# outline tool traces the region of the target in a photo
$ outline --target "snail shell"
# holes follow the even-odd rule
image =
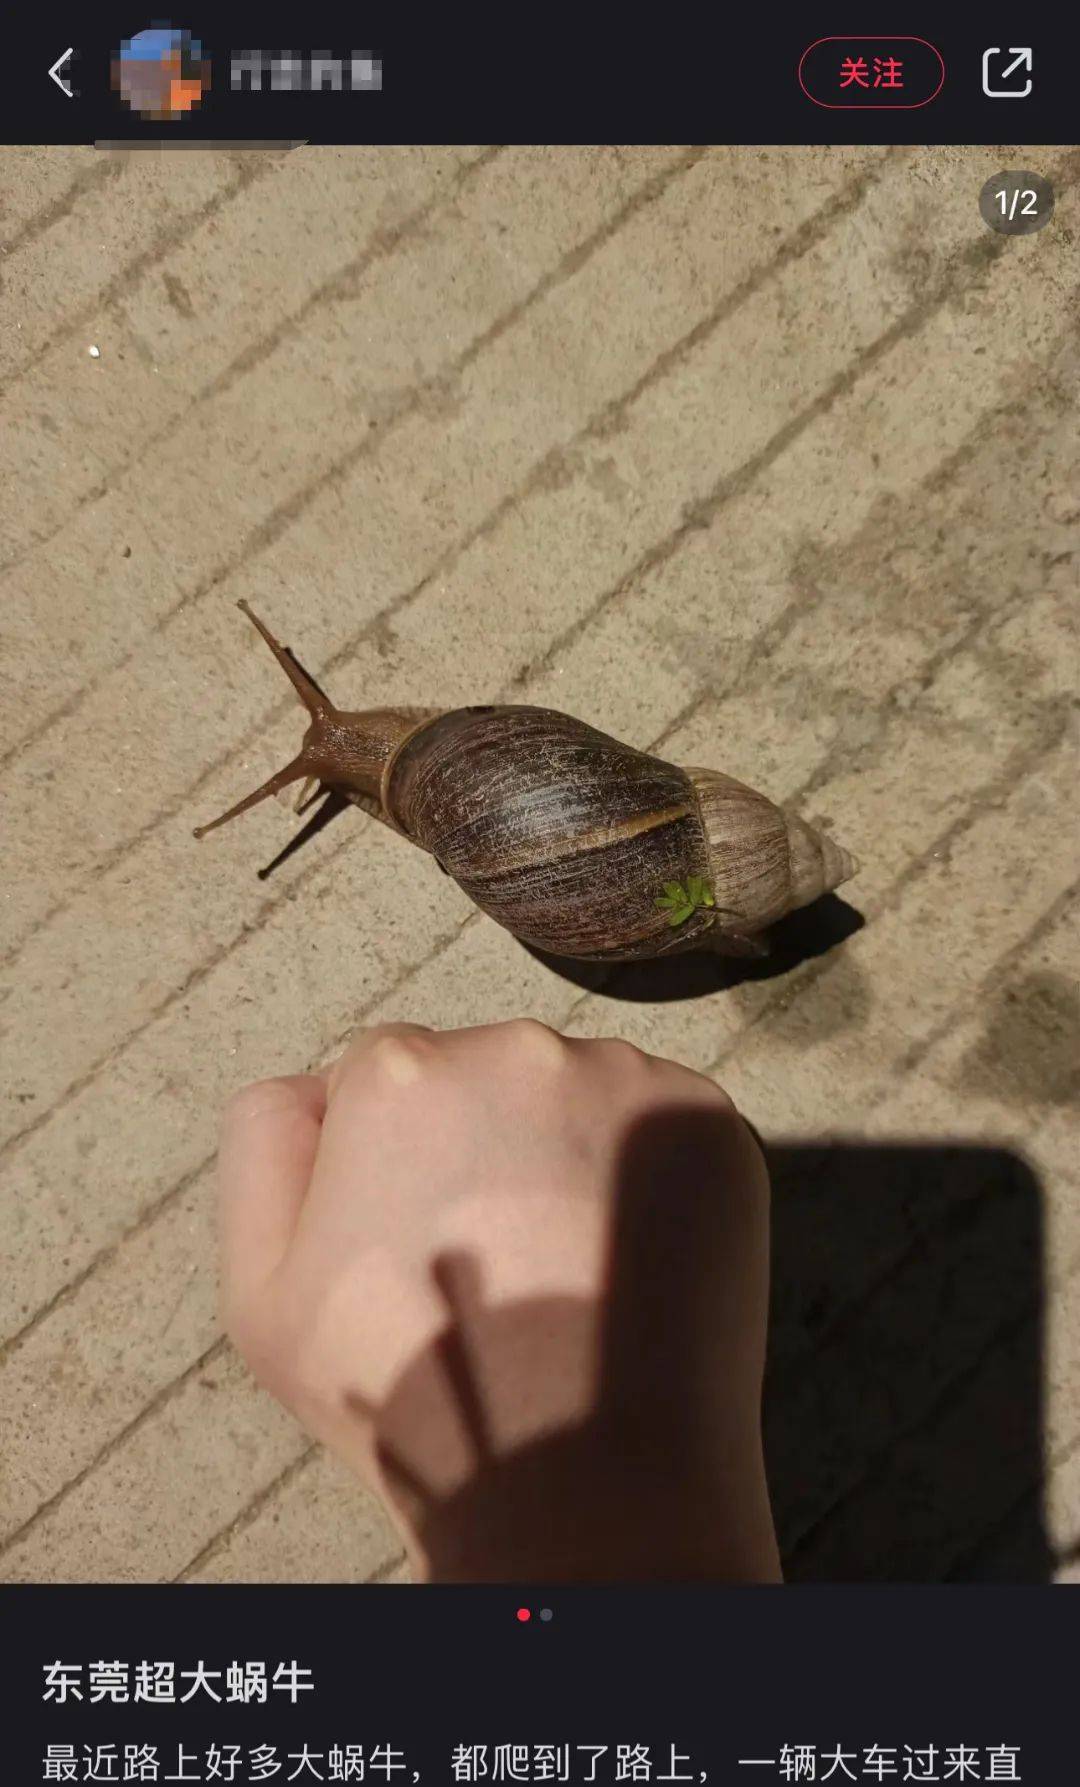
[[[384,768],[381,793],[385,813],[404,833],[429,850],[479,907],[525,942],[558,955],[624,961],[708,946],[741,954],[753,934],[855,872],[849,855],[755,791],[715,771],[686,769],[634,749],[570,716],[536,706],[460,708],[419,726],[398,748]],[[664,885],[697,875],[710,884],[716,905],[698,909],[675,930],[655,902]]]

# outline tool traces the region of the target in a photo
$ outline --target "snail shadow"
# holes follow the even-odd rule
[[[1042,1505],[1042,1205],[1039,1184],[1027,1164],[1008,1150],[949,1143],[851,1143],[817,1147],[765,1144],[771,1180],[771,1278],[764,1401],[765,1463],[784,1576],[788,1582],[1047,1581],[1052,1570]],[[472,1256],[446,1256],[435,1275],[452,1317],[441,1338],[404,1372],[379,1411],[354,1404],[376,1422],[384,1464],[434,1555],[454,1553],[448,1572],[457,1580],[767,1579],[758,1461],[745,1457],[721,1501],[709,1471],[706,1439],[750,1372],[745,1287],[754,1263],[725,1185],[732,1144],[721,1119],[700,1112],[673,1111],[637,1125],[620,1161],[598,1381],[578,1426],[518,1447],[496,1445],[498,1404],[513,1411],[573,1379],[588,1330],[588,1306],[569,1297],[484,1307],[484,1265]],[[644,1545],[632,1527],[627,1486],[657,1435],[673,1481],[705,1484],[707,1546],[679,1538],[680,1515],[662,1485]],[[424,1451],[437,1433],[447,1382],[453,1386],[479,1467],[468,1487],[440,1501],[424,1473]],[[600,1460],[615,1457],[617,1490]],[[599,1547],[581,1559],[582,1531]]]
[[[761,957],[726,957],[711,951],[697,951],[656,960],[609,963],[561,957],[524,942],[520,945],[535,959],[572,984],[612,999],[646,1003],[666,1003],[706,997],[751,981],[766,981],[781,977],[807,961],[824,955],[858,932],[865,922],[861,914],[834,893],[829,893],[777,922],[768,933],[769,953]],[[266,881],[353,804],[345,794],[321,786],[301,810],[314,809],[307,821],[257,873],[259,881]]]
[[[352,804],[346,796],[334,790],[320,787],[312,798],[305,802],[303,810],[313,805],[315,810],[303,826],[291,836],[271,860],[261,869],[257,871],[257,878],[261,881],[267,880],[280,869],[283,865],[344,811],[351,809]]]
[[[769,932],[770,953],[760,958],[725,957],[710,951],[697,951],[655,960],[621,962],[616,964],[559,957],[524,943],[529,954],[567,981],[608,998],[643,1003],[664,1003],[702,998],[753,981],[767,981],[781,977],[808,960],[824,955],[861,930],[865,921],[860,913],[832,892],[777,922]]]

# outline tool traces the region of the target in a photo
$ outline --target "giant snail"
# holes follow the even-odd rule
[[[557,956],[610,961],[661,957],[697,948],[732,956],[764,956],[767,926],[847,881],[857,870],[857,860],[830,838],[751,788],[713,769],[678,766],[622,743],[561,711],[525,705],[472,706],[453,709],[391,707],[351,713],[337,709],[243,600],[240,604],[294,685],[311,718],[299,755],[249,795],[194,834],[198,838],[296,781],[314,782],[360,807],[431,854],[478,907],[528,945]]]

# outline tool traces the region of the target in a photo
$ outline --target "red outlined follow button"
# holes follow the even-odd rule
[[[816,40],[804,52],[798,65],[798,78],[804,92],[815,104],[830,109],[914,109],[928,104],[938,95],[945,80],[945,66],[939,50],[925,38],[907,36],[871,36],[867,37],[827,37]]]

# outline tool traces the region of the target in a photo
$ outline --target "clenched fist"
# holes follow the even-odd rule
[[[389,1024],[359,1035],[328,1071],[258,1082],[235,1095],[226,1112],[219,1160],[225,1323],[259,1380],[389,1503],[419,1578],[445,1580],[778,1580],[779,1571],[761,1454],[760,1414],[768,1277],[768,1177],[757,1142],[723,1091],[701,1075],[616,1040],[571,1040],[530,1019],[457,1031]]]

